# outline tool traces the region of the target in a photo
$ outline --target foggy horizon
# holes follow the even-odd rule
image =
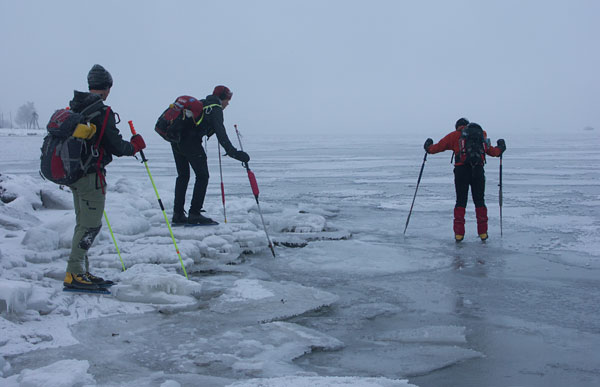
[[[74,1],[44,2],[1,2],[0,9],[3,19],[0,29],[5,37],[1,74],[0,112],[15,117],[18,107],[29,101],[34,102],[43,128],[54,110],[67,105],[74,90],[87,91],[86,75],[94,63],[102,64],[113,76],[114,84],[107,102],[122,116],[121,132],[127,136],[126,121],[133,120],[139,132],[152,137],[156,118],[179,94],[204,98],[219,83],[231,88],[235,96],[225,112],[225,123],[229,131],[236,123],[252,134],[269,136],[338,134],[361,135],[396,134],[437,138],[451,130],[456,119],[463,116],[481,124],[494,139],[522,129],[548,132],[600,127],[598,101],[600,55],[595,47],[600,28],[594,20],[600,13],[600,3],[589,1],[545,1],[516,2],[438,1],[418,2],[377,1],[368,5],[359,1],[283,2],[272,1],[215,3],[138,1],[122,2],[110,0],[101,5]]]

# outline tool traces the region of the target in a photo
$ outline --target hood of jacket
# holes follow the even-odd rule
[[[204,106],[207,106],[213,104],[217,104],[222,105],[222,100],[217,97],[211,94],[211,95],[206,96],[205,100],[204,101]]]
[[[75,90],[73,99],[69,103],[70,109],[76,112],[80,112],[88,106],[102,99],[100,95],[87,92],[82,92]]]

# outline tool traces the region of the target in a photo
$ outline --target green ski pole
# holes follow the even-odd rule
[[[121,262],[123,271],[127,270],[126,269],[119,250],[114,234],[109,221],[107,215],[106,211],[104,211],[104,217],[111,235],[111,237],[115,246],[117,253]]]
[[[184,274],[187,280],[189,279],[179,250],[175,239],[166,213],[160,197],[153,179],[148,166],[147,161],[148,161],[145,157],[143,150],[139,150],[141,156],[143,164],[144,164],[153,187],[155,193],[157,197],[158,202],[162,212],[167,226],[178,256]],[[128,121],[132,134],[133,135],[137,134],[134,128],[132,121]]]

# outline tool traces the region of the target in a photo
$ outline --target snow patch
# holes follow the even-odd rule
[[[35,370],[27,369],[22,370],[20,374],[4,379],[0,379],[5,387],[37,387],[41,386],[64,387],[73,387],[89,385],[96,385],[94,377],[87,372],[90,366],[88,360],[75,360],[62,360],[41,368]]]
[[[32,228],[28,229],[22,241],[23,245],[31,249],[39,251],[50,251],[58,249],[60,238],[59,233],[52,229],[45,228],[40,226],[41,227]]]
[[[31,283],[4,279],[0,283],[0,307],[3,307],[7,313],[22,313],[26,310],[28,301],[33,291],[33,287]]]
[[[235,282],[233,288],[228,290],[226,294],[229,296],[229,302],[235,302],[249,300],[258,300],[274,296],[274,293],[267,289],[261,285],[261,281],[250,279],[242,279]]]
[[[326,219],[321,215],[305,213],[289,213],[285,216],[279,217],[270,221],[270,226],[279,232],[286,233],[297,233],[320,232],[325,230],[326,224]]]
[[[196,297],[200,295],[202,288],[201,284],[187,279],[183,276],[176,273],[168,272],[163,266],[148,264],[136,264],[125,271],[120,273],[117,277],[120,284],[112,287],[111,291],[118,300],[130,302],[137,302],[153,304],[192,304],[196,303]]]

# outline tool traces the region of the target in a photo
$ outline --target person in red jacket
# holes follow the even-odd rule
[[[452,149],[455,163],[454,172],[455,177],[456,203],[454,210],[454,221],[453,226],[456,242],[464,240],[465,230],[465,214],[468,197],[468,191],[470,186],[476,213],[478,234],[482,241],[488,239],[488,220],[484,197],[485,187],[485,176],[484,172],[485,154],[498,158],[506,149],[506,145],[504,139],[498,139],[496,147],[492,146],[487,138],[487,134],[477,123],[471,123],[465,118],[460,118],[455,125],[455,130],[444,137],[435,145],[430,137],[425,141],[424,148],[427,153],[433,154]],[[468,151],[475,148],[469,145],[467,138],[467,133],[474,133],[479,134],[479,141],[470,141],[477,144],[479,154],[474,150]]]

